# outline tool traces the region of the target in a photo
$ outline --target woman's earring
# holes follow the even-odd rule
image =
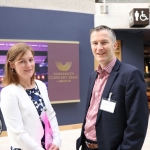
[[[15,69],[11,68],[12,72],[14,72],[14,70]]]

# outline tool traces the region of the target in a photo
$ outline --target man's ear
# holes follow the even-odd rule
[[[116,50],[118,46],[118,43],[116,41],[114,44],[114,50]]]

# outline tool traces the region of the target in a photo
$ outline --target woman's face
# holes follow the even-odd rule
[[[16,72],[18,76],[19,80],[30,80],[33,75],[35,71],[35,64],[34,57],[31,51],[29,49],[23,56],[12,65],[11,64],[11,68],[15,69]]]

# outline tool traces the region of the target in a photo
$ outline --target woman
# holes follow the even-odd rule
[[[10,141],[11,146],[11,150],[44,150],[45,148],[44,142],[45,144],[44,124],[40,118],[41,113],[46,109],[46,113],[49,121],[52,128],[53,134],[53,139],[51,147],[47,150],[59,150],[60,146],[60,139],[58,125],[55,113],[50,103],[48,96],[47,89],[45,85],[42,81],[35,80],[35,68],[34,53],[31,47],[24,43],[20,43],[13,45],[10,49],[7,54],[7,58],[5,66],[5,72],[3,82],[4,87],[1,92],[1,107],[4,119],[6,124],[8,136]]]

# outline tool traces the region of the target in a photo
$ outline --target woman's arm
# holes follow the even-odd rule
[[[20,146],[15,148],[20,148],[24,150],[44,150],[40,145],[33,140],[24,128],[24,124],[23,121],[19,107],[18,101],[17,98],[14,93],[15,93],[13,88],[11,91],[10,88],[3,88],[1,92],[1,108],[5,122],[7,127],[7,132],[8,130],[10,142],[12,141],[14,142],[10,144]]]

